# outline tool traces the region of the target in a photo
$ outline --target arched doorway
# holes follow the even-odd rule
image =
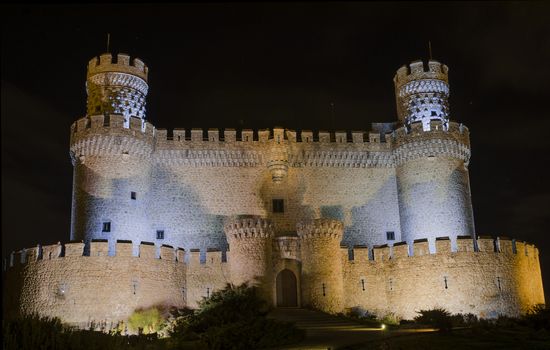
[[[277,276],[276,280],[277,302],[277,307],[294,307],[298,306],[297,291],[297,282],[295,274],[289,269],[283,269]]]

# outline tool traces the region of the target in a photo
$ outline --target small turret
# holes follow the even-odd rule
[[[127,124],[129,121],[129,117],[137,117],[145,120],[145,101],[148,90],[147,80],[148,76],[148,69],[144,62],[136,57],[130,65],[130,56],[123,54],[117,54],[117,62],[113,62],[111,53],[101,54],[99,58],[95,57],[90,60],[88,65],[87,80],[86,84],[88,97],[87,104],[87,116],[102,114],[119,114],[124,116]]]
[[[343,295],[342,260],[340,248],[340,243],[342,239],[344,226],[341,221],[329,219],[317,219],[307,223],[299,223],[297,226],[297,233],[300,239],[301,244],[302,264],[302,300],[304,305],[330,313],[337,313],[343,311]]]
[[[449,119],[449,102],[448,67],[445,65],[433,60],[429,60],[427,68],[422,61],[417,61],[413,62],[408,66],[401,66],[394,77],[397,110],[399,121],[407,127],[416,122],[422,122],[423,130],[430,130],[430,120],[440,120],[446,130]]]
[[[232,283],[238,285],[246,282],[252,285],[259,285],[261,292],[266,300],[272,300],[272,289],[269,282],[271,269],[272,241],[274,234],[273,224],[269,220],[256,216],[241,218],[239,217],[230,219],[224,226],[225,233],[229,244],[228,262],[230,267]]]

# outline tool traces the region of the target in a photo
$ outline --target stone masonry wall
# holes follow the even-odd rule
[[[342,267],[339,246],[341,240],[343,227],[342,223],[338,221],[329,219],[319,219],[308,223],[300,224],[297,231],[301,241],[302,265],[302,274],[301,278],[302,288],[302,301],[304,306],[310,307],[331,313],[336,313],[341,311],[343,307],[343,288]]]
[[[140,244],[138,256],[133,255],[132,243],[117,243],[115,256],[107,256],[108,248],[106,242],[92,242],[89,256],[83,256],[84,243],[70,243],[27,249],[13,255],[12,265],[6,273],[5,285],[9,286],[4,296],[4,307],[7,317],[35,313],[45,316],[58,317],[67,323],[85,328],[93,324],[100,325],[106,329],[114,328],[119,321],[126,321],[136,309],[154,306],[196,307],[198,301],[212,292],[225,286],[230,280],[227,264],[221,261],[221,252],[209,252],[206,262],[201,263],[197,253],[191,252],[185,263],[185,251],[166,246],[158,247],[148,244]]]
[[[411,319],[417,315],[416,311],[441,307],[453,313],[472,313],[485,318],[496,317],[500,314],[514,316],[524,313],[536,304],[544,303],[544,298],[538,251],[534,246],[505,239],[498,240],[496,253],[493,239],[478,239],[479,251],[474,251],[474,241],[470,238],[460,238],[458,242],[458,251],[452,251],[448,239],[436,241],[436,254],[430,254],[425,240],[413,244],[414,256],[408,256],[409,247],[405,244],[374,249],[374,260],[369,260],[367,249],[354,249],[354,260],[348,261],[347,250],[343,250],[341,255],[344,268],[344,303],[346,308],[359,307],[382,316],[392,312],[400,318]]]

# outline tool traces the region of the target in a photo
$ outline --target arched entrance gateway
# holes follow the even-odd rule
[[[292,271],[288,269],[284,269],[277,275],[276,282],[277,306],[280,307],[298,307],[297,288],[297,280],[295,275]]]

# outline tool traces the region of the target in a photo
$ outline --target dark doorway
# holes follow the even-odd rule
[[[277,307],[298,307],[297,294],[297,282],[295,274],[291,270],[285,269],[278,274],[276,279],[277,299]]]

